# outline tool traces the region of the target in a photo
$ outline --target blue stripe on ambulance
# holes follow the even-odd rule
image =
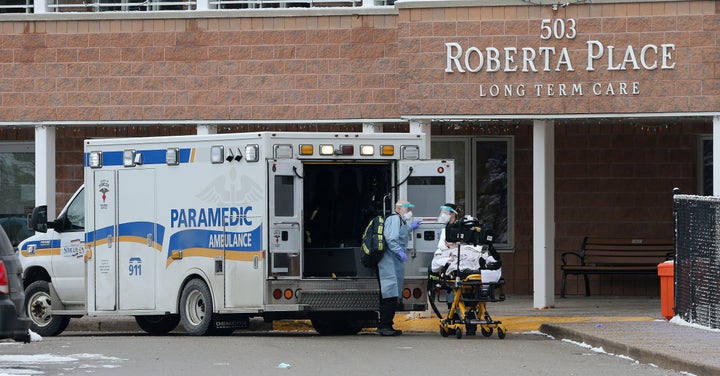
[[[143,164],[149,165],[156,164],[166,164],[166,149],[160,150],[136,150],[136,154],[143,154]],[[123,151],[104,151],[102,159],[103,166],[123,166]],[[189,163],[192,152],[192,148],[181,148],[179,152],[179,157],[180,163]],[[90,153],[84,153],[84,167],[89,167],[89,159]]]
[[[234,252],[256,252],[262,250],[262,226],[260,226],[249,232],[226,232],[214,230],[210,230],[190,229],[177,232],[170,236],[169,245],[167,251],[167,257],[170,258],[172,252],[187,249],[220,250],[224,250]]]
[[[154,248],[162,249],[162,244],[164,237],[165,230],[164,226],[151,222],[142,221],[138,222],[121,223],[118,228],[118,237],[135,237],[145,239],[147,239],[148,234],[152,234],[156,231],[157,232],[156,239],[154,239],[153,244]],[[102,240],[113,234],[113,226],[109,226],[98,229],[94,232],[90,232],[86,233],[86,242],[89,243],[94,241],[95,239]]]

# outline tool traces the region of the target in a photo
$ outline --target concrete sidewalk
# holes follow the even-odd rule
[[[661,316],[660,298],[642,297],[594,297],[574,296],[556,299],[554,307],[540,310],[533,309],[532,296],[508,296],[505,302],[487,303],[487,310],[494,320],[502,321],[509,337],[516,333],[539,331],[560,340],[566,339],[586,344],[612,354],[628,356],[642,363],[654,364],[663,368],[689,372],[698,375],[720,375],[720,332],[670,323]],[[85,317],[72,320],[65,333],[80,332],[126,332],[137,333],[141,331],[132,317],[113,316],[109,317]],[[403,331],[414,332],[439,333],[439,319],[429,310],[423,312],[401,313],[396,316],[395,326]],[[299,320],[276,321],[272,324],[265,323],[260,319],[251,319],[250,330],[259,331],[280,330],[313,331],[309,321]],[[460,340],[483,340],[482,335],[475,338],[464,337]],[[489,340],[500,340],[494,336]]]

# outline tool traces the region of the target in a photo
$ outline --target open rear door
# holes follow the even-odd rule
[[[302,262],[301,252],[302,246],[302,212],[303,186],[302,181],[303,171],[301,162],[296,160],[275,160],[268,161],[269,211],[269,261],[270,265],[269,275],[276,277],[301,278]]]
[[[454,202],[454,160],[431,160],[415,161],[403,160],[398,163],[397,182],[401,183],[398,188],[399,198],[405,198],[416,206],[413,210],[414,218],[423,222],[413,233],[408,244],[408,254],[410,258],[406,266],[406,277],[427,277],[427,272],[437,246],[440,232],[444,225],[436,221],[441,205]]]

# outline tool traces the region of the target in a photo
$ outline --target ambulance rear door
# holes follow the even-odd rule
[[[422,221],[419,227],[413,232],[408,245],[409,260],[405,268],[407,277],[427,277],[428,267],[431,263],[438,241],[440,233],[444,225],[436,221],[441,205],[454,202],[454,160],[401,160],[398,164],[397,182],[398,186],[398,197],[406,199],[415,205],[413,211],[414,219]]]
[[[118,310],[150,310],[155,309],[156,281],[156,261],[161,252],[158,242],[155,208],[156,189],[155,176],[155,171],[151,169],[136,170],[118,170],[118,200],[117,215],[119,220],[117,250]]]
[[[302,180],[303,172],[302,163],[297,160],[270,160],[268,164],[268,172],[269,226],[269,247],[270,276],[277,277],[300,278],[302,263],[301,251],[302,243],[302,209],[303,187]]]

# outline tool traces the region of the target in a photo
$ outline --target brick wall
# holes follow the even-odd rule
[[[396,80],[396,33],[395,16],[337,16],[333,17],[304,17],[128,20],[0,22],[0,41],[3,51],[0,55],[1,121],[140,120],[171,119],[326,119],[331,118],[398,117],[398,92]]]
[[[557,124],[556,129],[556,197],[556,285],[558,292],[560,277],[560,254],[565,251],[578,251],[584,236],[634,237],[673,237],[672,189],[679,186],[683,193],[696,194],[698,182],[698,135],[712,133],[711,120],[685,119],[674,119],[666,122],[651,123],[628,120],[613,122],[592,122]],[[591,281],[592,294],[617,295],[659,295],[658,277],[653,276],[592,276]],[[568,293],[584,294],[582,278],[568,277]]]
[[[573,4],[554,12],[550,6],[526,6],[447,8],[412,8],[400,12],[398,24],[398,55],[401,66],[398,76],[402,91],[401,114],[442,114],[457,115],[631,113],[713,111],[720,107],[720,58],[716,44],[720,28],[715,1],[691,1],[686,2],[610,3]],[[653,44],[662,56],[662,44],[672,44],[676,48],[667,52],[672,59],[666,60],[667,67],[675,63],[674,69],[663,69],[661,60],[655,69],[645,69],[641,61],[642,47]],[[555,21],[562,21],[567,35],[572,25],[576,37],[541,39],[543,19],[551,20],[547,27],[555,27]],[[451,48],[451,56],[458,55],[460,68],[451,63],[452,73],[447,73],[447,43],[456,43],[459,48]],[[498,48],[500,69],[489,69],[487,47]],[[524,61],[524,47],[532,50],[536,72],[527,64],[527,72],[522,72]],[[569,93],[572,84],[581,84],[584,90],[582,95],[562,95],[560,85],[566,85]],[[639,94],[620,94],[622,84],[629,85],[638,82]],[[604,51],[603,58],[593,59],[591,71],[588,54],[598,55],[600,46],[587,44],[591,41],[600,42]],[[505,86],[516,89],[522,84],[528,93],[504,95]],[[655,56],[652,48],[646,51],[646,66],[651,66]],[[500,93],[496,97],[489,94],[491,85],[499,85]],[[543,56],[540,48],[555,48],[555,53],[548,52]],[[591,89],[597,82],[601,94],[594,95]],[[626,61],[624,70],[608,70]],[[632,46],[633,57],[626,55],[628,46]],[[535,84],[541,85],[540,95],[535,93]],[[513,60],[507,64],[504,56],[511,56]],[[473,47],[478,49],[475,53],[466,54]],[[516,52],[507,52],[504,48],[515,48]],[[614,46],[615,52],[609,53],[608,46]],[[469,64],[462,64],[467,54]],[[478,73],[468,72],[479,67]],[[567,49],[566,57],[560,52]]]

